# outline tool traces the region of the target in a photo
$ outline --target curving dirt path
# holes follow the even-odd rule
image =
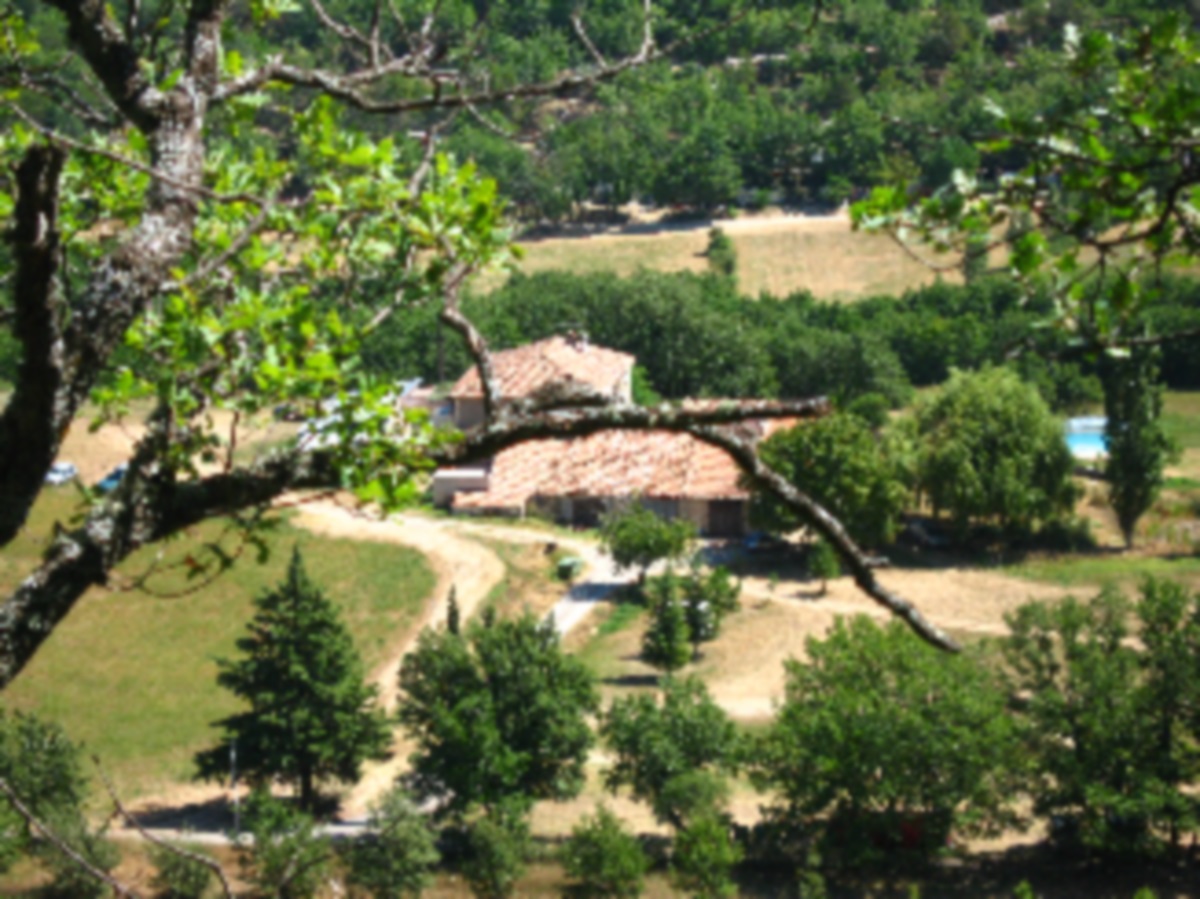
[[[505,575],[504,563],[489,549],[476,541],[459,535],[454,523],[424,517],[400,516],[385,520],[371,519],[330,500],[302,506],[294,522],[318,535],[395,543],[416,549],[426,557],[437,577],[433,595],[420,620],[371,674],[369,680],[379,688],[382,707],[390,714],[395,711],[397,700],[397,673],[404,656],[415,648],[419,634],[426,627],[443,625],[446,619],[450,589],[454,588],[462,619],[466,622]],[[340,817],[344,821],[362,819],[374,799],[387,790],[407,765],[407,756],[412,749],[398,728],[394,734],[391,759],[364,766],[363,776],[343,800]]]

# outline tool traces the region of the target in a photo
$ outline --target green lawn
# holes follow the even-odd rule
[[[210,744],[216,733],[209,724],[235,711],[234,699],[215,684],[217,658],[231,655],[252,611],[252,598],[281,579],[293,545],[301,545],[311,578],[338,602],[369,670],[383,660],[389,647],[413,624],[434,586],[435,577],[422,556],[411,549],[376,542],[323,539],[284,524],[267,536],[271,558],[261,566],[248,551],[231,571],[191,595],[165,599],[141,590],[115,591],[95,589],[83,599],[5,694],[6,706],[36,711],[60,723],[88,752],[97,754],[125,797],[132,798],[190,778],[192,753]],[[118,572],[124,579],[138,575],[161,548],[167,560],[178,559],[202,541],[213,539],[223,527],[215,520],[196,529],[182,541],[152,548],[135,556]],[[11,587],[32,565],[41,541],[24,534],[0,554],[0,587]],[[34,512],[35,533],[45,534],[50,520],[67,516],[73,504],[72,490],[49,490]],[[187,583],[177,571],[150,579],[149,588],[163,595],[179,591]]]
[[[1183,449],[1200,449],[1200,391],[1170,391],[1165,394],[1162,420],[1168,435],[1175,439]]]
[[[1200,556],[1179,556],[1174,558],[1117,554],[1101,556],[1084,554],[1025,562],[1003,568],[1006,573],[1031,580],[1071,587],[1079,586],[1094,589],[1106,584],[1125,586],[1133,584],[1148,576],[1176,579],[1194,587],[1200,587]]]

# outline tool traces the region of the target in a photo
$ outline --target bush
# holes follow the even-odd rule
[[[650,606],[650,617],[642,642],[641,657],[644,662],[669,674],[685,666],[693,654],[691,645],[692,637],[686,611],[681,599],[679,580],[672,572],[663,577],[655,579],[647,593]]]
[[[95,868],[108,873],[120,862],[120,854],[115,846],[107,840],[104,830],[94,831],[88,827],[76,809],[64,812],[57,812],[41,819],[69,846]],[[110,894],[109,887],[49,843],[39,843],[36,852],[52,875],[52,881],[46,892],[48,896],[66,899],[102,899]]]
[[[205,893],[213,879],[214,874],[210,868],[167,847],[155,846],[151,852],[151,860],[157,871],[151,883],[161,899],[200,899]],[[195,854],[197,850],[189,848],[189,852]]]
[[[462,872],[473,894],[480,899],[506,899],[514,893],[516,883],[525,871],[530,848],[530,835],[527,821],[517,811],[499,808],[477,820],[470,828],[467,836],[468,856],[462,867]]]
[[[677,835],[672,857],[672,876],[678,886],[704,899],[720,899],[736,895],[736,887],[730,877],[731,870],[742,860],[741,848],[731,839],[729,822],[723,815],[709,813],[695,820]]]
[[[435,844],[436,838],[425,815],[416,807],[403,789],[396,785],[372,808],[368,825],[370,832],[352,843],[349,850],[349,884],[376,899],[396,899],[403,896],[419,896],[429,883],[431,868],[438,863],[440,857]]]
[[[273,798],[263,790],[256,790],[246,803],[243,820],[253,839],[253,844],[240,850],[240,859],[244,878],[262,892],[280,899],[308,899],[316,894],[328,870],[332,854],[328,841],[315,833],[313,821],[310,817]]]
[[[84,821],[82,807],[86,786],[80,763],[80,750],[56,724],[43,721],[35,715],[18,712],[11,715],[0,708],[0,775],[27,809],[37,818],[52,826],[69,844],[85,853],[92,852],[99,867],[106,867],[101,862],[115,863],[106,854],[107,844],[92,835]],[[75,873],[57,848],[44,841],[35,841],[27,823],[5,797],[0,797],[0,871],[7,870],[18,858],[30,853],[41,855],[63,883],[65,895],[76,881]],[[81,890],[90,890],[97,881],[75,868],[89,883],[79,881]]]
[[[637,897],[642,893],[644,875],[649,866],[649,861],[635,837],[626,831],[621,822],[608,808],[601,806],[594,816],[585,819],[576,825],[562,851],[562,863],[567,874],[579,882],[585,895],[597,897]]]
[[[731,278],[736,274],[737,254],[732,242],[726,233],[721,228],[712,228],[708,235],[708,244],[705,252],[710,270],[719,275]]]
[[[810,547],[807,559],[807,568],[810,576],[821,580],[821,595],[827,593],[827,580],[841,576],[841,563],[836,551],[829,542],[823,539],[819,539]]]

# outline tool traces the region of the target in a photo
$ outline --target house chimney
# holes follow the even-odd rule
[[[565,337],[570,346],[581,352],[587,351],[589,345],[587,332],[571,329],[566,332]]]

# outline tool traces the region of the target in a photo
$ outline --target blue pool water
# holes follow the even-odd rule
[[[1106,452],[1106,444],[1103,433],[1067,433],[1066,438],[1067,444],[1073,455],[1080,456],[1091,456]]]
[[[1106,419],[1101,416],[1090,416],[1067,420],[1065,437],[1068,447],[1074,456],[1089,459],[1105,454],[1107,450],[1104,434]]]

